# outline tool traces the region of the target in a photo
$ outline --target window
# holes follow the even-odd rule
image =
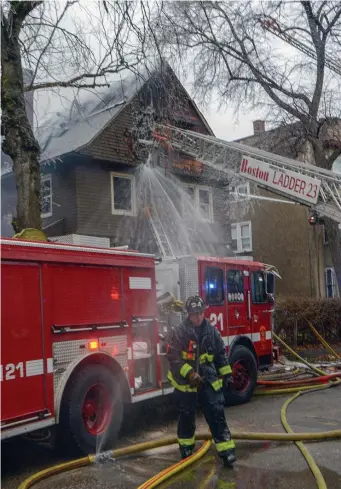
[[[244,281],[243,272],[240,270],[227,270],[227,297],[229,302],[244,302]]]
[[[326,268],[325,271],[325,290],[326,296],[327,298],[331,298],[338,297],[339,293],[338,294],[338,289],[335,272],[333,268]]]
[[[44,218],[52,216],[52,175],[45,175],[41,177],[40,195],[41,213],[41,217]]]
[[[341,173],[341,155],[336,158],[336,159],[333,163],[332,167],[332,171],[336,172],[337,173]]]
[[[205,221],[213,222],[213,206],[212,191],[211,187],[188,185],[187,184],[184,188],[186,195],[183,196],[182,202],[183,208],[183,217],[188,218],[193,216],[193,210],[197,211],[202,219],[207,220]]]
[[[136,204],[135,181],[135,176],[131,175],[115,173],[111,173],[111,188],[112,210],[112,214],[136,215]]]
[[[224,299],[224,284],[223,273],[222,269],[213,267],[207,267],[205,271],[205,282],[206,300],[208,304],[213,305],[218,305],[223,303]]]
[[[252,240],[251,221],[246,222],[231,224],[231,230],[232,246],[233,250],[238,253],[243,252],[252,252]]]
[[[249,200],[250,190],[250,186],[248,182],[243,184],[242,184],[231,187],[230,195],[232,196],[232,199],[236,201]]]
[[[258,272],[252,272],[251,275],[252,300],[253,303],[263,303],[267,302],[267,296],[265,288],[265,282],[264,273],[260,271],[256,271]]]

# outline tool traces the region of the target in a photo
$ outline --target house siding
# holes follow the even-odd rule
[[[255,260],[276,266],[282,278],[277,281],[277,294],[284,296],[290,296],[313,297],[318,296],[322,293],[321,286],[321,270],[317,259],[320,255],[321,243],[317,233],[317,229],[309,224],[309,213],[307,208],[303,206],[263,200],[254,200],[247,212],[238,212],[238,203],[234,204],[236,208],[237,222],[250,220],[252,224],[252,240],[253,246],[252,255]],[[257,192],[260,196],[283,199],[282,198],[259,188]],[[251,185],[251,193],[255,192]]]
[[[137,161],[132,148],[130,132],[134,122],[133,112],[131,103],[123,108],[114,120],[85,148],[80,151],[80,154],[88,155],[94,158],[121,163],[132,166],[136,165]]]
[[[158,253],[158,249],[144,209],[145,203],[137,200],[137,209],[136,216],[120,215],[112,214],[111,201],[111,185],[110,176],[111,172],[117,172],[135,175],[137,195],[139,190],[139,170],[125,165],[113,164],[109,165],[102,161],[97,160],[85,165],[81,165],[76,168],[77,208],[77,233],[82,234],[110,238],[112,246],[128,245],[141,251],[147,252]],[[197,233],[198,239],[194,243],[195,252],[224,255],[230,254],[227,247],[228,241],[228,228],[226,222],[224,203],[224,189],[213,189],[213,194],[214,223],[187,222],[188,229]],[[165,202],[165,207],[171,203]]]
[[[75,167],[69,162],[63,162],[53,166],[50,170],[48,166],[45,166],[43,175],[51,174],[52,178],[52,216],[43,219],[43,228],[48,237],[63,234],[73,233],[77,226],[77,213],[76,188]]]

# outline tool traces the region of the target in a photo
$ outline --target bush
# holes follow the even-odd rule
[[[309,327],[308,322],[309,320],[327,342],[333,344],[341,342],[341,299],[332,299],[298,298],[294,297],[284,298],[279,297],[276,302],[275,325],[275,332],[281,336],[288,344],[296,346],[312,345],[321,343]]]

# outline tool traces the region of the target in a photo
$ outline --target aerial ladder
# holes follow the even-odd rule
[[[260,22],[263,28],[285,42],[286,42],[305,54],[311,58],[315,60],[317,59],[316,51],[309,41],[310,40],[305,39],[303,35],[291,29],[291,34],[289,34],[289,29],[285,26],[274,19],[270,17],[264,17]],[[325,55],[325,65],[332,71],[341,76],[341,65],[339,59],[335,59],[327,53]]]
[[[156,242],[162,257],[167,258],[174,258],[175,256],[173,249],[167,234],[165,230],[158,212],[158,207],[152,187],[152,183],[149,178],[146,183],[146,187],[144,189],[145,194],[144,197],[144,201],[146,205],[145,212],[147,218],[149,222]]]
[[[230,176],[236,175],[251,181],[258,186],[297,203],[309,207],[315,214],[330,218],[341,224],[341,174],[272,153],[240,143],[224,141],[215,137],[187,130],[155,123],[153,135],[154,142],[142,141],[146,144],[154,144],[155,141],[182,153],[189,155],[198,161]]]

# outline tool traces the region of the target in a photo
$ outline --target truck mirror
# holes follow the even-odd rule
[[[273,294],[266,293],[268,294],[266,294],[267,298],[267,302],[272,305],[276,302],[275,301]]]

